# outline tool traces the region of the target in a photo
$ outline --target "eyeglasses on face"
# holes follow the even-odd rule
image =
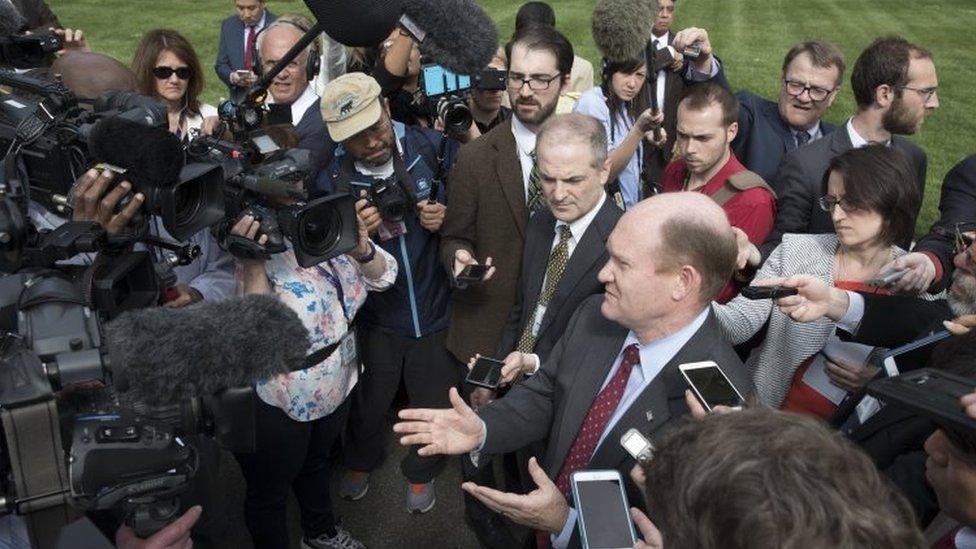
[[[955,251],[956,254],[967,251],[976,239],[976,222],[970,221],[960,222],[947,226],[934,226],[931,231],[944,238],[949,238],[953,239]]]
[[[812,85],[794,80],[784,78],[783,83],[788,94],[794,97],[798,97],[806,91],[811,101],[818,102],[824,101],[835,90]]]
[[[913,91],[919,94],[922,98],[924,103],[928,103],[932,98],[938,91],[938,87],[936,86],[924,88],[918,88],[906,85],[898,86],[899,89],[905,89]]]
[[[185,66],[175,68],[166,66],[156,66],[153,70],[154,75],[157,79],[164,80],[168,79],[175,73],[178,78],[182,80],[188,80],[192,75],[192,71],[189,67]]]
[[[830,195],[826,195],[819,198],[818,203],[821,209],[829,213],[833,212],[835,206],[839,206],[845,213],[851,213],[859,211],[861,208],[855,205],[843,198],[838,198]]]
[[[509,88],[517,91],[521,90],[524,85],[528,84],[530,90],[535,91],[542,91],[548,89],[551,83],[560,77],[560,73],[551,76],[541,75],[534,75],[527,77],[519,73],[509,72],[507,82]]]

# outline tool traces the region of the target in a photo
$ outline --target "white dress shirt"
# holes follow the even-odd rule
[[[869,142],[857,133],[852,122],[854,118],[850,118],[845,127],[853,147],[854,149],[860,148],[869,144]],[[891,141],[890,139],[885,143],[885,146],[890,146]]]
[[[311,85],[308,85],[303,92],[291,105],[291,121],[294,126],[298,126],[306,112],[315,102],[319,97],[315,92]],[[267,102],[272,104],[276,103],[274,97],[269,93]]]
[[[517,151],[522,171],[523,187],[525,191],[526,201],[528,200],[528,189],[529,179],[533,165],[532,153],[534,152],[536,145],[536,134],[529,129],[514,116],[511,116],[511,122],[512,132],[516,142]]]
[[[255,36],[266,26],[267,18],[267,10],[264,10],[262,17],[258,23],[254,27],[253,33],[254,31]],[[247,50],[248,27],[245,23],[243,31],[243,39],[244,49],[245,55]],[[255,53],[257,53],[256,46],[255,47]]]

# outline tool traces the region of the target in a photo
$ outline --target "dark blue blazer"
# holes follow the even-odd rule
[[[319,98],[306,110],[302,118],[295,127],[296,132],[299,138],[298,148],[309,150],[312,154],[313,176],[311,180],[315,181],[315,176],[327,166],[332,160],[336,146],[335,142],[331,139],[321,115],[320,104],[320,99]]]
[[[214,68],[218,76],[227,86],[232,95],[235,87],[230,84],[230,75],[234,70],[244,70],[244,23],[235,15],[225,19],[222,23],[219,41],[218,54]],[[274,14],[266,10],[265,26],[277,19]]]
[[[780,115],[777,103],[765,99],[746,90],[736,94],[740,104],[738,123],[738,133],[731,146],[736,157],[748,169],[758,174],[766,181],[773,185],[780,164],[785,154],[797,148],[790,128]],[[825,136],[834,131],[837,127],[821,120],[821,132]],[[778,196],[782,189],[774,188]]]

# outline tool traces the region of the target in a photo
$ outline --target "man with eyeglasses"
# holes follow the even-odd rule
[[[843,56],[835,46],[826,41],[812,40],[794,45],[784,57],[778,102],[769,101],[748,91],[742,91],[736,94],[740,104],[738,123],[739,131],[732,143],[733,151],[741,163],[768,182],[772,182],[783,158],[788,152],[831,133],[836,127],[823,121],[822,117],[837,97],[845,67]]]
[[[477,353],[490,357],[497,349],[510,310],[515,302],[527,222],[531,214],[547,207],[535,163],[536,134],[542,124],[554,114],[560,94],[568,88],[573,60],[573,47],[563,35],[551,26],[530,26],[518,31],[506,46],[508,95],[513,111],[512,117],[461,149],[451,175],[451,202],[441,232],[441,260],[450,275],[457,276],[466,266],[481,263],[494,266],[480,282],[456,289],[452,296],[452,309],[446,345],[459,364],[465,364]],[[511,547],[517,544],[503,529],[498,516],[490,513],[483,507],[469,508],[468,518],[483,544],[489,547]]]
[[[340,144],[329,167],[320,174],[315,193],[350,192],[359,198],[381,185],[396,186],[415,208],[400,220],[382,219],[375,204],[361,197],[356,208],[379,247],[389,252],[397,261],[398,273],[392,289],[382,292],[371,292],[356,317],[358,349],[365,368],[352,394],[348,431],[343,449],[343,460],[347,470],[340,483],[339,493],[344,499],[359,500],[368,490],[370,473],[382,463],[387,439],[386,416],[403,382],[411,406],[447,405],[447,389],[458,386],[462,370],[446,350],[444,343],[449,315],[450,282],[439,262],[440,229],[445,215],[448,190],[436,177],[450,170],[458,143],[433,130],[393,121],[379,84],[372,76],[356,72],[340,76],[325,86],[322,102],[323,117],[331,137]],[[446,465],[443,458],[419,457],[413,447],[401,462],[401,471],[407,480],[406,507],[410,513],[428,512],[435,504],[434,479]]]
[[[312,153],[313,176],[319,173],[331,160],[335,145],[325,128],[320,109],[320,99],[310,84],[310,80],[315,76],[307,70],[307,57],[314,54],[311,45],[296,56],[274,79],[269,86],[270,101],[275,104],[290,107],[291,119],[299,138],[298,148],[307,149]],[[302,21],[303,17],[288,15],[280,18],[267,26],[257,39],[256,46],[263,71],[270,71],[278,61],[282,59],[291,47],[303,37],[306,20]]]
[[[775,248],[786,233],[826,233],[834,231],[829,214],[821,209],[816,201],[822,194],[823,176],[831,159],[847,150],[871,143],[883,143],[904,153],[911,163],[920,194],[924,191],[927,161],[925,152],[903,136],[915,134],[923,122],[939,105],[936,69],[930,52],[897,36],[876,39],[860,54],[852,70],[851,81],[858,109],[845,126],[821,139],[787,154],[779,168],[773,187],[780,190],[776,224],[768,240],[760,249],[763,259]],[[896,243],[908,250],[910,241]]]

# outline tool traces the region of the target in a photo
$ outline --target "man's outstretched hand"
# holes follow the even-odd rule
[[[443,455],[460,455],[478,448],[482,443],[482,421],[460,396],[456,388],[450,388],[449,397],[453,408],[443,409],[405,409],[400,411],[398,415],[401,420],[393,426],[394,432],[402,434],[399,442],[403,445],[422,445],[417,454],[422,456]]]

